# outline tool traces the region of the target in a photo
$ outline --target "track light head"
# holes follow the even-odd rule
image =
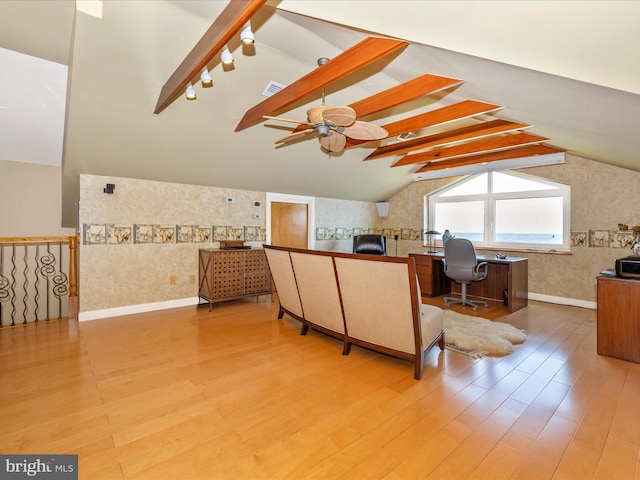
[[[206,67],[202,70],[200,78],[202,86],[205,88],[208,88],[213,86],[213,80],[209,72]]]
[[[196,100],[197,96],[196,97],[196,93],[191,83],[186,87],[185,93],[187,100]]]
[[[234,61],[233,55],[232,55],[227,46],[225,46],[221,53],[221,60],[224,65],[231,65]]]
[[[250,45],[255,43],[255,38],[250,25],[246,25],[242,30],[240,34],[240,38],[242,43],[246,45]]]

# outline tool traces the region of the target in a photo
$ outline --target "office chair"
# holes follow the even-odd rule
[[[472,301],[467,298],[467,286],[474,281],[484,280],[487,275],[487,262],[478,263],[475,250],[472,242],[467,239],[459,238],[450,238],[444,245],[444,258],[443,262],[445,275],[456,282],[461,284],[461,297],[445,297],[444,301],[447,307],[454,303],[459,303],[472,306],[473,310],[477,312],[477,304],[482,302],[486,308],[489,303],[480,300],[476,301]]]
[[[387,240],[385,236],[372,234],[364,234],[362,235],[357,235],[353,237],[353,253],[383,255],[387,255]]]

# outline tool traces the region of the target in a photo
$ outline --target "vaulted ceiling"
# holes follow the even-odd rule
[[[177,94],[158,109],[164,88],[189,53],[226,9],[228,1],[151,1],[105,2],[102,20],[80,12],[74,14],[73,0],[23,2],[8,0],[0,1],[0,47],[70,65],[63,155],[64,216],[72,222],[78,197],[78,174],[85,173],[369,201],[386,199],[407,186],[416,170],[448,162],[458,164],[561,151],[639,171],[640,138],[635,124],[640,114],[640,65],[633,47],[639,39],[640,2],[513,2],[371,1],[323,1],[281,0],[261,5],[250,17],[257,44],[251,49],[243,48],[236,37],[219,38],[205,61],[215,81],[212,89],[194,85],[198,99],[192,102]],[[350,105],[362,120],[382,126],[389,132],[387,140],[365,143],[348,140],[346,150],[330,154],[308,139],[277,146],[273,143],[290,132],[295,125],[261,118],[271,114],[305,120],[307,109],[321,104],[323,92],[328,105]],[[354,69],[330,82],[316,81],[326,77],[330,63],[317,67],[318,57],[338,59],[372,37],[400,38],[402,47],[364,62],[362,54],[334,63],[333,69]],[[225,41],[236,58],[233,69],[225,71],[220,63],[217,43]],[[262,94],[270,80],[290,87],[268,98]],[[3,130],[14,124],[1,115],[11,108],[0,112]],[[302,79],[316,75],[312,87]],[[402,142],[395,137],[409,133]]]

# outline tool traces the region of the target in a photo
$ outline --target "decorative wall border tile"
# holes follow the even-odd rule
[[[244,240],[247,241],[259,241],[260,235],[260,227],[252,226],[245,226],[244,229]]]
[[[234,227],[230,227],[230,228],[227,233],[228,233],[228,238],[224,240],[244,240],[244,227],[240,227],[236,226]]]
[[[176,233],[177,227],[174,225],[154,225],[153,230],[153,243],[160,244],[169,244],[176,243]]]
[[[266,242],[266,227],[254,226],[221,226],[199,225],[163,225],[141,224],[126,225],[118,224],[82,224],[82,240],[84,245],[115,244],[119,245],[130,244],[161,244],[184,243],[211,243],[224,240],[237,240],[253,242]]]
[[[214,241],[220,241],[227,240],[228,238],[228,230],[232,228],[229,226],[214,226],[213,229],[213,237]]]
[[[212,234],[213,226],[194,226],[194,232],[193,241],[197,243],[207,243],[212,242],[212,238],[213,238]]]
[[[589,247],[609,247],[609,230],[589,230]]]
[[[575,231],[571,233],[571,237],[570,241],[572,247],[588,247],[588,231]]]
[[[177,235],[176,239],[177,243],[193,243],[194,235],[194,227],[191,225],[177,225]]]
[[[609,246],[612,248],[631,248],[635,240],[636,236],[633,231],[609,231]]]
[[[134,243],[139,244],[144,244],[153,243],[153,225],[149,225],[145,224],[139,225],[135,224],[134,227]]]
[[[85,224],[83,229],[83,233],[84,243],[88,245],[106,244],[106,226],[103,224]]]
[[[133,225],[121,225],[107,224],[106,227],[106,244],[116,244],[120,245],[133,243]]]
[[[251,242],[266,242],[266,227],[255,226],[193,225],[111,224],[82,224],[82,239],[84,245],[112,245],[194,243],[211,243],[226,240],[239,240]],[[315,240],[351,240],[353,236],[365,234],[376,234],[385,235],[391,241],[397,234],[400,241],[421,241],[424,236],[424,229],[356,227],[316,227],[315,232]],[[633,230],[579,230],[571,232],[570,247],[618,248],[626,249],[631,247],[637,235]]]

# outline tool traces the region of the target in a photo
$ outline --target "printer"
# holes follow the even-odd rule
[[[628,278],[635,278],[640,279],[640,256],[630,256],[618,259],[615,262],[615,269],[617,277]]]

